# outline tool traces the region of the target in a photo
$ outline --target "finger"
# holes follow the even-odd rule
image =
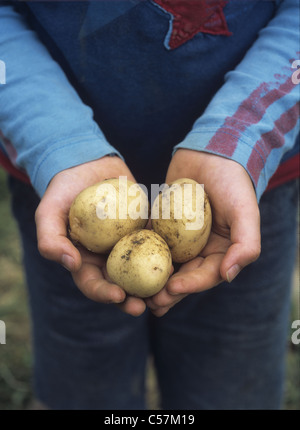
[[[223,260],[220,268],[220,272],[223,279],[231,282],[245,266],[255,261],[259,256],[261,251],[260,220],[258,210],[253,210],[252,212],[248,211],[246,216],[237,218],[231,225],[231,240],[232,244],[228,249]]]
[[[188,265],[183,270],[178,272],[170,278],[166,286],[167,289],[170,295],[185,294],[191,294],[209,289],[219,284],[222,280],[220,273],[220,267],[224,254],[222,253],[215,253],[203,259],[198,258],[190,264],[193,268],[192,270],[188,270]]]
[[[200,267],[204,260],[204,258],[199,256],[195,258],[181,265],[181,266],[177,273],[181,273],[182,274],[196,269]]]
[[[37,210],[35,216],[37,234],[38,246],[39,251],[43,257],[58,262],[71,271],[75,271],[79,269],[81,265],[81,258],[80,253],[78,250],[67,237],[67,216],[57,209],[56,205],[46,201],[46,202],[40,205]]]
[[[101,269],[96,265],[92,263],[88,263],[84,262],[81,267],[79,271],[72,273],[74,281],[80,290],[85,296],[94,301],[104,303],[120,303],[124,301],[126,297],[125,291],[117,285],[109,282],[104,278]]]
[[[118,305],[117,305],[122,311],[135,317],[137,317],[143,314],[146,309],[146,305],[144,301],[144,300],[131,296],[127,296],[124,302]]]
[[[169,306],[165,307],[161,307],[157,309],[152,310],[151,308],[151,310],[152,314],[157,317],[161,317],[165,315],[171,308],[173,306]]]
[[[169,309],[172,307],[186,296],[186,294],[179,295],[175,296],[170,294],[166,288],[164,287],[162,290],[153,296],[146,299],[145,300],[146,305],[150,308],[152,312],[157,311],[161,308]]]

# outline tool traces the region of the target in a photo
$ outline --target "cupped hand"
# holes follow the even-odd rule
[[[146,300],[146,304],[156,316],[162,316],[173,306],[189,294],[200,292],[216,286],[223,281],[231,282],[245,266],[256,260],[260,254],[260,215],[253,184],[246,170],[237,162],[212,154],[190,150],[179,149],[174,155],[168,169],[166,183],[185,177],[196,180],[199,184],[204,184],[204,188],[209,197],[212,209],[213,217],[212,231],[207,244],[198,257],[184,264],[180,268],[169,280],[163,290],[152,297]]]
[[[71,272],[76,284],[83,294],[92,300],[104,303],[116,303],[125,312],[134,316],[138,316],[144,312],[146,306],[144,300],[133,297],[128,297],[123,289],[109,281],[106,272],[106,256],[94,254],[80,247],[75,247],[68,237],[68,216],[70,207],[75,197],[85,188],[105,179],[123,176],[127,176],[128,180],[135,181],[134,177],[124,162],[118,156],[107,156],[100,159],[79,165],[62,171],[53,177],[37,209],[35,216],[39,251],[43,257],[58,262]]]

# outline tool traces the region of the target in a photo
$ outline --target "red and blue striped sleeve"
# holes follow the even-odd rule
[[[299,7],[298,0],[283,0],[280,5],[275,16],[264,29],[260,31],[257,39],[238,66],[227,74],[223,85],[213,98],[204,113],[195,123],[191,131],[182,142],[175,147],[175,151],[179,148],[184,148],[207,152],[223,156],[239,163],[246,169],[252,180],[256,190],[258,200],[266,189],[271,178],[276,171],[283,157],[295,144],[299,131],[299,112],[300,74],[297,68],[299,53]]]

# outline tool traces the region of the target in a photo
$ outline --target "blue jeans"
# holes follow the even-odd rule
[[[256,262],[244,269],[231,284],[224,283],[211,290],[188,296],[160,319],[147,312],[136,318],[122,313],[117,307],[93,302],[82,295],[73,282],[70,274],[62,267],[41,257],[37,249],[34,215],[39,200],[31,187],[10,177],[13,211],[19,225],[24,251],[24,259],[32,319],[34,362],[34,389],[37,398],[53,409],[145,409],[145,370],[147,357],[152,354],[156,367],[163,409],[277,409],[281,407],[284,381],[285,358],[290,306],[291,280],[295,261],[297,204],[298,186],[294,180],[264,194],[260,203],[262,222],[262,255]]]

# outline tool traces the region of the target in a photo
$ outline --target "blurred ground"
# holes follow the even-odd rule
[[[0,168],[0,320],[5,321],[7,330],[6,345],[0,345],[0,410],[21,410],[29,408],[39,409],[39,404],[32,403],[31,372],[32,361],[30,341],[30,326],[26,292],[22,270],[22,259],[16,225],[11,215],[9,201],[4,172]],[[284,409],[300,410],[300,345],[294,345],[288,338],[287,343],[287,370]],[[153,366],[150,359],[147,374],[147,399],[149,409],[159,409],[159,395]],[[300,319],[300,299],[299,266],[295,272],[291,316],[291,321]]]

